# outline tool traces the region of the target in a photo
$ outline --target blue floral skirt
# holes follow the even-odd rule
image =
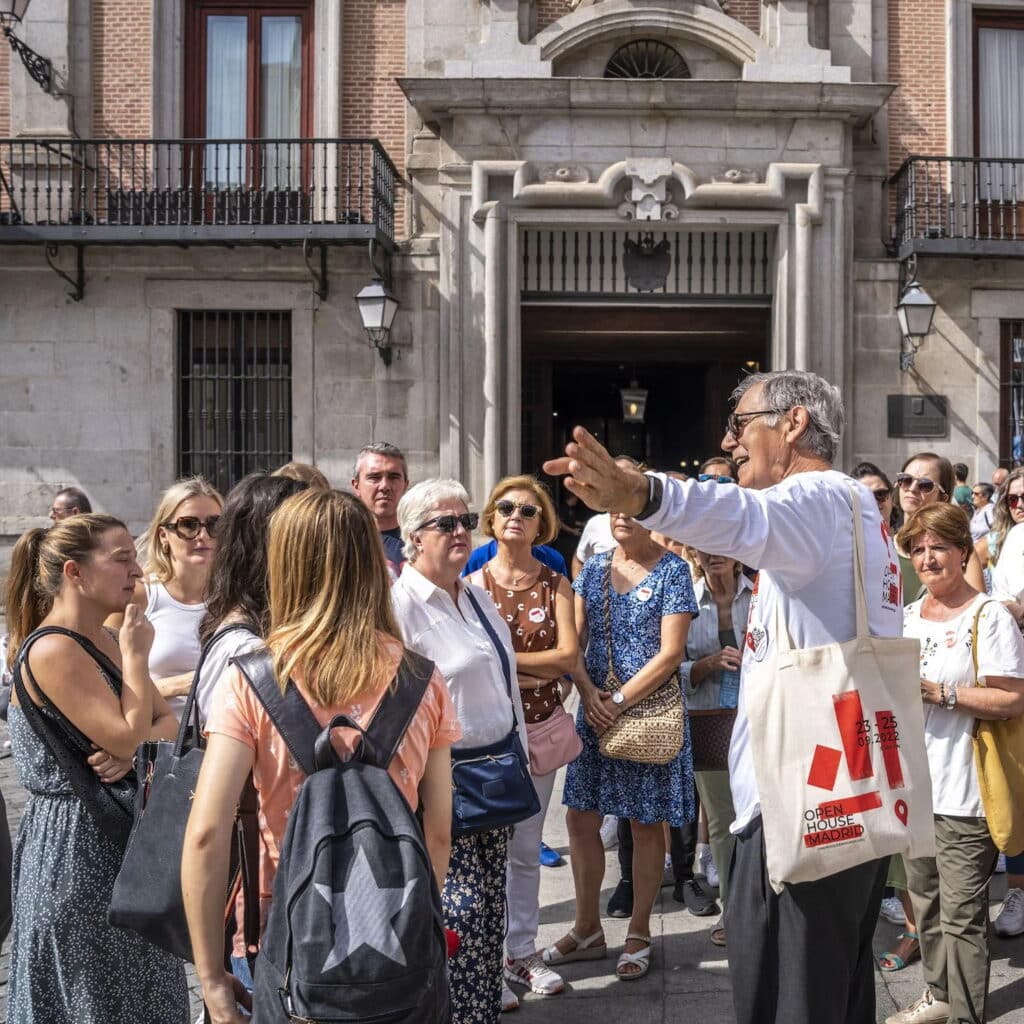
[[[581,703],[576,715],[576,729],[584,747],[577,759],[568,765],[563,794],[563,804],[569,808],[626,818],[645,824],[667,822],[672,826],[679,826],[694,820],[696,815],[689,718],[686,718],[684,746],[679,755],[666,765],[652,765],[604,757],[600,752],[598,737],[586,721]]]
[[[505,828],[453,839],[451,856],[442,894],[442,905],[446,926],[459,936],[460,948],[448,962],[452,1009],[452,1024],[496,1024],[501,1016],[501,990],[504,950],[507,857],[509,830]]]

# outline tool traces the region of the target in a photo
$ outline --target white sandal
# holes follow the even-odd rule
[[[650,969],[651,943],[651,937],[633,933],[627,933],[626,942],[631,939],[647,943],[646,948],[633,953],[624,952],[619,956],[616,967],[616,975],[619,980],[628,981],[637,980],[645,976]],[[639,970],[627,973],[622,973],[622,968],[627,966],[635,967]]]
[[[545,949],[542,954],[542,958],[545,964],[555,965],[573,962],[603,959],[607,951],[607,946],[601,929],[585,939],[581,938],[574,929],[570,929],[566,936],[574,943],[573,949],[563,953],[556,944]]]

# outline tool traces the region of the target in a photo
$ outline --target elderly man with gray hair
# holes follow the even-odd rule
[[[722,445],[739,466],[739,487],[678,480],[618,466],[590,434],[578,427],[564,457],[545,464],[545,472],[566,476],[566,485],[593,509],[628,512],[650,528],[698,549],[730,556],[759,570],[746,637],[743,673],[774,651],[773,621],[784,621],[796,650],[847,641],[856,635],[854,539],[849,478],[832,468],[845,419],[839,390],[815,374],[800,370],[749,375],[737,388]],[[741,703],[728,759],[736,819],[731,828],[737,839],[726,924],[737,1024],[875,1024],[872,938],[884,882],[883,866],[875,860],[817,881],[785,886],[779,895],[770,887],[765,861],[760,799],[750,744],[750,728]],[[861,498],[868,623],[873,636],[898,638],[902,631],[902,605],[885,578],[896,556],[872,495],[864,488]]]

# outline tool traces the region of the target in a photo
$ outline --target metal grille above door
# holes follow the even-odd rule
[[[241,478],[256,469],[274,469],[291,459],[291,312],[181,311],[178,315],[179,386],[178,472],[180,476],[203,475],[225,493]]]
[[[768,305],[771,299],[775,240],[769,231],[716,230],[712,231],[579,230],[523,229],[521,237],[522,300],[543,301],[629,296],[633,299],[663,300],[666,295],[708,303],[718,300]]]

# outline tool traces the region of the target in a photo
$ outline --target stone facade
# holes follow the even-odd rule
[[[907,155],[969,152],[970,0],[536,0],[314,0],[314,134],[378,136],[409,183],[399,200],[394,284],[402,305],[393,335],[399,357],[387,368],[366,344],[351,297],[371,274],[365,250],[331,249],[327,299],[317,300],[303,256],[295,247],[88,247],[85,299],[74,303],[44,260],[42,246],[6,246],[0,227],[0,472],[5,495],[0,530],[8,538],[36,520],[57,488],[74,482],[140,527],[175,471],[175,309],[287,309],[293,314],[293,455],[319,463],[336,483],[347,481],[352,453],[369,440],[388,440],[407,449],[416,477],[441,472],[461,477],[479,502],[496,476],[522,467],[522,272],[526,231],[635,232],[644,217],[657,232],[758,231],[770,238],[770,365],[814,368],[842,384],[850,410],[843,462],[870,457],[892,471],[907,453],[925,446],[956,457],[986,476],[999,457],[999,322],[1024,315],[1024,264],[1010,259],[922,258],[918,276],[939,305],[934,327],[909,374],[898,371],[900,341],[894,313],[900,265],[887,251],[896,199],[885,182]],[[65,97],[44,97],[0,47],[0,136],[179,137],[183,131],[183,0],[35,0],[22,35],[56,62]],[[607,81],[602,69],[619,45],[639,38],[658,39],[679,51],[694,77],[687,81]],[[885,396],[931,393],[950,397],[949,436],[925,442],[886,435]],[[983,6],[1020,8],[1019,0],[992,0]]]

